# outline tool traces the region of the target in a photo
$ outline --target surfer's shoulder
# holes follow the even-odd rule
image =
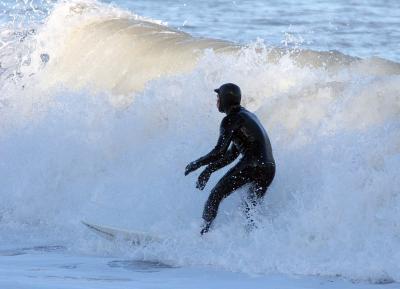
[[[232,113],[234,114],[229,114],[224,117],[221,122],[221,128],[228,129],[234,129],[240,122],[242,118],[242,116],[238,113]]]

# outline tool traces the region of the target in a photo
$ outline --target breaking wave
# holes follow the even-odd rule
[[[321,52],[271,47],[260,41],[242,47],[230,42],[196,38],[158,22],[143,18],[118,8],[92,1],[69,1],[55,4],[48,8],[48,15],[28,22],[22,29],[9,23],[1,27],[0,68],[0,162],[1,188],[0,220],[2,241],[64,242],[78,252],[100,254],[117,252],[147,259],[158,259],[178,265],[211,265],[252,274],[279,272],[288,274],[335,275],[376,282],[388,280],[399,281],[400,247],[400,179],[398,175],[400,164],[400,65],[381,58],[359,59],[333,51]],[[182,171],[187,163],[205,153],[215,144],[221,115],[216,110],[213,89],[225,82],[236,82],[244,93],[244,105],[257,114],[269,132],[278,167],[277,174],[258,216],[259,229],[247,235],[243,227],[244,219],[238,208],[245,189],[225,200],[212,232],[204,240],[197,237],[201,212],[209,190],[224,170],[212,177],[204,193],[194,189],[196,174],[185,178]],[[167,242],[142,248],[121,248],[91,236],[80,224],[81,219],[120,227],[145,230],[172,237]]]

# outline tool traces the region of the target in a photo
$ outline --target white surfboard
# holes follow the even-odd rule
[[[89,223],[82,221],[85,226],[100,236],[108,240],[113,240],[111,241],[117,240],[129,242],[135,246],[146,245],[146,244],[158,242],[159,243],[166,239],[158,236],[153,235],[149,233],[138,231],[130,231],[117,228],[103,226]]]

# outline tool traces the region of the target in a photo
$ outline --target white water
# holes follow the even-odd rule
[[[21,62],[2,53],[3,69],[0,102],[0,173],[2,177],[0,191],[0,241],[4,244],[34,243],[63,244],[76,254],[119,255],[147,260],[158,260],[177,266],[203,265],[252,274],[276,273],[332,276],[337,275],[354,280],[399,281],[400,247],[400,201],[398,172],[400,165],[400,69],[398,64],[379,59],[358,60],[336,53],[319,53],[308,51],[282,52],[257,42],[241,49],[225,42],[195,38],[120,10],[89,1],[58,4],[45,23],[23,43],[12,43],[13,47],[28,59],[30,64],[20,66]],[[248,235],[243,230],[244,220],[239,210],[241,192],[225,200],[212,232],[204,240],[198,237],[201,212],[209,191],[224,171],[214,174],[204,193],[194,189],[197,173],[184,178],[183,169],[188,162],[206,153],[216,142],[221,115],[216,110],[214,88],[227,81],[239,84],[244,92],[244,105],[259,116],[269,133],[277,163],[277,175],[268,193],[258,218],[259,229]],[[80,225],[82,219],[98,223],[150,231],[172,237],[167,243],[137,249],[98,240]],[[21,77],[6,77],[10,71],[17,71]]]

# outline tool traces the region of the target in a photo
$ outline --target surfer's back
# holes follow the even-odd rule
[[[236,119],[237,124],[237,128],[234,133],[232,140],[234,144],[245,158],[250,158],[253,162],[256,161],[258,165],[261,165],[270,163],[274,164],[275,162],[273,157],[271,144],[268,135],[263,126],[255,114],[242,107],[241,108],[232,112],[229,116]]]

